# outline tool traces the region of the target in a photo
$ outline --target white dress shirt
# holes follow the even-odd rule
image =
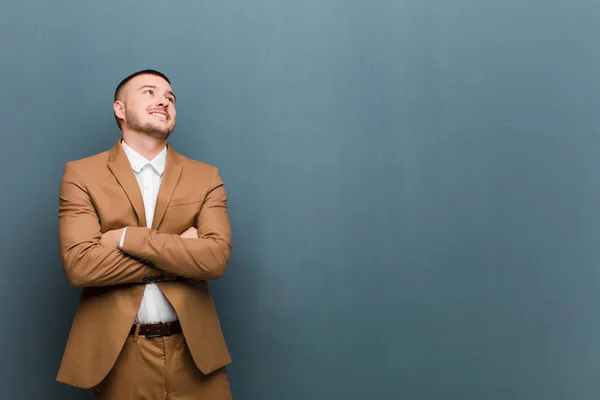
[[[128,158],[139,184],[144,204],[147,227],[151,227],[158,193],[166,163],[167,148],[165,147],[153,160],[149,161],[130,147],[123,141],[121,141],[122,146]],[[168,300],[164,295],[156,283],[150,283],[146,285],[144,294],[135,322],[142,324],[172,322],[177,320],[176,312]],[[122,249],[124,243],[126,232],[126,227],[121,237],[120,246]]]

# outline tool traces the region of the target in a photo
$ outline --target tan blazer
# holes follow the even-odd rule
[[[143,202],[137,180],[119,141],[110,150],[81,160],[69,162],[65,165],[60,190],[59,213],[59,245],[64,272],[70,284],[83,288],[57,377],[57,381],[81,388],[90,388],[100,383],[113,366],[126,340],[142,299],[145,282],[156,282],[176,311],[192,356],[198,368],[207,374],[231,362],[207,281],[219,278],[224,273],[231,249],[231,232],[228,218],[226,193],[217,168],[185,157],[168,145],[166,165],[156,204],[153,226],[147,229]],[[122,251],[105,249],[100,243],[101,233],[128,226]],[[191,226],[198,228],[198,239],[183,239],[178,235]]]

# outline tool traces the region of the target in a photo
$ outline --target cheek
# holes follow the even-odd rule
[[[145,105],[140,105],[136,110],[136,114],[141,118],[151,117],[149,113],[148,112],[149,107]]]
[[[132,118],[138,119],[143,118],[144,114],[143,112],[137,109],[132,109],[128,111],[129,118],[130,117],[134,117]]]

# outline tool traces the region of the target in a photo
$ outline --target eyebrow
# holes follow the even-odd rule
[[[152,85],[144,85],[138,90],[141,90],[145,88],[148,88],[157,89],[157,87]],[[171,91],[167,91],[167,93],[171,95],[174,99],[176,102],[176,95]]]

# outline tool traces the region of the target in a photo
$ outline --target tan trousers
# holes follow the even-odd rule
[[[190,399],[201,400],[231,400],[232,396],[226,370],[222,368],[209,375],[202,374],[197,368],[189,351],[183,335],[181,333],[168,336],[150,338],[129,336],[125,345],[112,370],[102,382],[94,389],[95,400],[186,400]]]

